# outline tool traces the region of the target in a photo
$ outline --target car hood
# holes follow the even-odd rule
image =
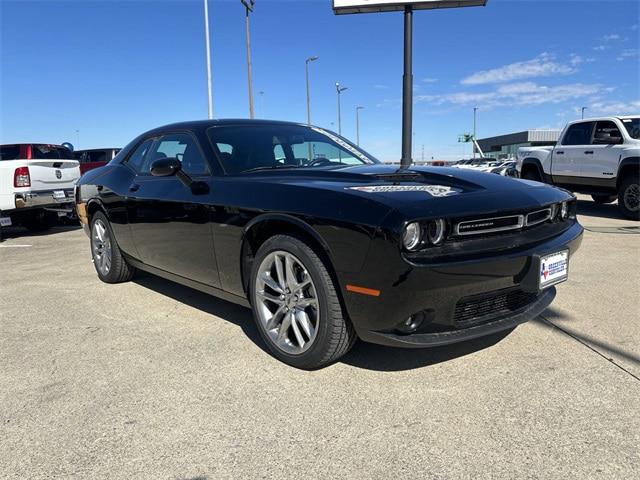
[[[538,182],[516,179],[477,171],[443,167],[425,167],[413,166],[404,169],[391,165],[377,164],[365,166],[349,167],[334,170],[310,169],[274,170],[255,172],[255,178],[305,188],[332,190],[346,195],[363,197],[400,211],[406,216],[412,218],[425,218],[437,216],[463,216],[533,208],[570,198],[570,193]]]

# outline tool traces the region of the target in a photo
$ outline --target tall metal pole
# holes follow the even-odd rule
[[[213,118],[213,108],[212,85],[211,60],[210,43],[209,21],[208,8],[208,0],[204,0],[205,34],[206,55],[207,73],[208,106],[208,118],[211,119]]]
[[[318,60],[319,56],[313,56],[306,59],[305,62],[306,85],[307,103],[307,124],[311,126],[311,113],[310,102],[311,104],[310,95],[309,69],[309,63],[313,61]]]
[[[246,42],[247,57],[248,79],[249,107],[249,115],[252,120],[255,117],[254,112],[254,104],[252,82],[252,65],[251,58],[250,35],[250,22],[249,18],[250,10],[248,5],[243,2],[245,6]]]
[[[338,132],[340,136],[341,134],[341,93],[349,88],[347,87],[341,87],[339,83],[337,81],[336,86],[337,95],[338,117]]]
[[[588,107],[582,107],[581,110],[581,118],[584,119],[584,113],[587,108]]]
[[[476,138],[476,113],[478,109],[478,107],[474,107],[473,110],[473,140],[474,138],[473,147],[473,157],[475,160],[476,152],[475,142]]]
[[[403,102],[402,125],[402,146],[401,167],[405,168],[410,166],[412,162],[412,117],[413,89],[412,58],[412,21],[413,11],[411,5],[406,5],[404,12],[404,64],[403,87]]]
[[[364,109],[364,107],[362,106],[357,106],[356,109],[356,123],[357,143],[358,147],[360,144],[360,131],[359,114],[360,110]]]

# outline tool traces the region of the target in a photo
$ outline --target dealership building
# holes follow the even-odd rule
[[[478,139],[478,143],[485,156],[490,158],[501,159],[515,158],[518,148],[522,147],[539,146],[554,146],[560,135],[561,130],[530,130],[481,139]]]

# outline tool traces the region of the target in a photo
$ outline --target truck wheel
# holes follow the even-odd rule
[[[98,212],[91,218],[91,250],[93,263],[100,279],[106,283],[119,283],[128,281],[132,279],[135,273],[135,269],[127,264],[121,253],[114,236],[109,222],[103,212]]]
[[[597,204],[608,204],[613,202],[617,199],[617,195],[592,195],[592,197],[593,201]]]
[[[346,353],[352,346],[356,338],[355,331],[343,312],[334,283],[325,263],[309,245],[297,238],[286,235],[277,235],[269,239],[259,248],[253,263],[250,287],[250,298],[256,323],[262,337],[274,356],[285,363],[298,368],[310,370],[322,367],[335,361]]]
[[[640,220],[640,182],[638,174],[633,174],[625,177],[620,185],[618,193],[618,205],[624,215],[628,218],[634,220]]]
[[[535,181],[542,182],[542,180],[538,172],[533,168],[529,168],[525,170],[524,170],[521,177],[523,179],[531,180]]]
[[[53,227],[57,222],[58,218],[57,213],[43,210],[37,210],[29,213],[21,219],[21,224],[31,232],[41,232],[46,231]]]

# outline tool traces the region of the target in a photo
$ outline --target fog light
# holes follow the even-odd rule
[[[420,327],[424,320],[425,316],[422,312],[413,315],[401,323],[396,327],[397,332],[401,334],[410,334],[416,331]]]
[[[403,243],[404,247],[408,250],[413,250],[419,245],[421,238],[421,228],[419,223],[415,222],[406,225],[403,235]]]
[[[569,207],[568,202],[562,202],[560,212],[560,216],[562,220],[566,220],[568,218],[569,214]]]
[[[431,244],[437,245],[441,243],[444,239],[445,235],[445,221],[442,219],[437,219],[429,222],[427,232],[428,239]]]

